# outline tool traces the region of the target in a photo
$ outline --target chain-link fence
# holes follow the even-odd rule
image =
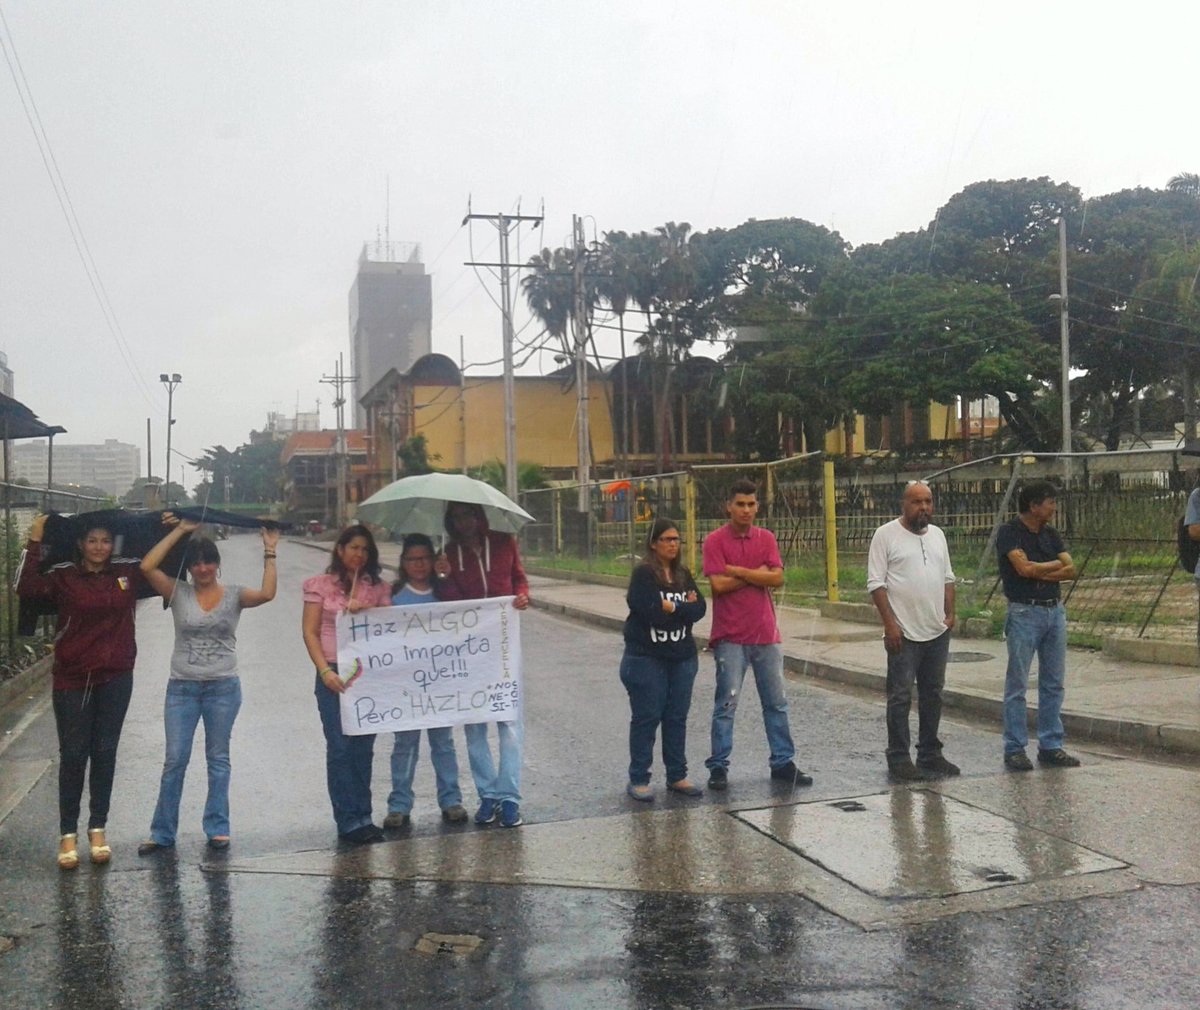
[[[809,605],[826,598],[867,603],[865,567],[870,540],[876,528],[896,516],[905,485],[913,479],[928,480],[935,494],[935,522],[945,531],[960,584],[960,614],[987,618],[998,633],[1005,611],[993,541],[999,525],[1015,515],[1016,491],[1024,480],[1051,479],[1060,489],[1056,524],[1076,562],[1079,580],[1064,587],[1073,641],[1086,645],[1109,635],[1187,639],[1196,635],[1197,601],[1193,581],[1176,563],[1175,528],[1195,481],[1178,449],[1055,456],[1001,455],[944,469],[895,457],[863,457],[830,463],[818,454],[767,463],[694,468],[685,472],[589,485],[582,506],[578,485],[524,493],[521,504],[539,520],[523,533],[523,548],[532,563],[625,576],[642,551],[652,518],[665,514],[680,523],[687,563],[698,571],[702,539],[726,521],[725,503],[732,482],[746,477],[759,487],[759,523],[776,533],[787,577],[778,595],[783,605]]]

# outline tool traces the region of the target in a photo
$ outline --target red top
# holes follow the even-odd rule
[[[443,600],[465,600],[524,594],[528,594],[529,586],[514,536],[489,530],[484,535],[482,555],[477,554],[470,548],[453,539],[445,545],[445,554],[451,566],[450,574],[438,583],[438,597]]]
[[[134,633],[134,613],[139,591],[146,583],[137,560],[113,558],[101,572],[89,572],[74,564],[59,564],[43,574],[38,571],[42,544],[29,541],[19,575],[17,589],[20,596],[52,602],[57,606],[58,616],[53,669],[53,690],[68,690],[99,686],[133,669],[137,651]]]
[[[770,589],[746,584],[729,593],[712,595],[712,620],[709,642],[711,646],[723,640],[742,645],[772,644],[781,642]],[[727,563],[756,570],[763,565],[783,569],[775,536],[763,527],[751,526],[744,537],[735,533],[732,524],[727,523],[706,537],[703,546],[703,575],[724,574]]]

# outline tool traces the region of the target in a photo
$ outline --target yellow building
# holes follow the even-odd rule
[[[655,424],[655,376],[643,357],[629,357],[605,374],[589,369],[589,420],[594,476],[646,474],[698,464],[731,461],[732,419],[724,410],[719,391],[725,373],[721,365],[709,358],[692,357],[672,369],[669,424]],[[368,455],[365,489],[367,495],[402,474],[395,451],[415,435],[424,435],[430,461],[441,469],[468,470],[505,458],[503,376],[464,376],[451,358],[435,353],[420,357],[406,374],[391,368],[359,401],[365,412]],[[993,433],[995,421],[976,403],[980,415],[960,417],[955,407],[932,403],[922,410],[900,404],[890,416],[875,418],[857,417],[852,425],[830,429],[821,446],[807,446],[799,429],[781,419],[780,456],[819,449],[836,456],[886,452],[915,443],[958,440]],[[570,479],[577,466],[576,418],[577,396],[572,365],[548,376],[515,376],[516,461],[541,465],[548,477]]]

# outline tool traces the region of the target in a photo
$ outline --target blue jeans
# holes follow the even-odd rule
[[[339,695],[327,688],[318,675],[315,685],[315,693],[326,744],[326,768],[328,789],[338,833],[343,835],[372,823],[371,775],[375,735],[346,735],[342,733]]]
[[[771,769],[783,766],[794,758],[795,752],[788,721],[788,705],[782,674],[782,648],[780,644],[742,645],[723,640],[714,647],[716,666],[716,688],[711,730],[711,757],[705,762],[708,768],[728,768],[733,745],[733,725],[747,666],[752,667],[761,705],[770,754],[769,761]]]
[[[413,783],[420,747],[420,730],[395,732],[391,760],[392,790],[388,798],[388,813],[410,813],[414,802]],[[443,810],[462,803],[462,796],[458,783],[458,764],[451,727],[427,728],[428,742],[437,785],[438,806]]]
[[[174,845],[178,826],[180,801],[197,725],[203,719],[208,780],[208,789],[202,824],[206,837],[228,836],[230,832],[229,810],[230,744],[232,729],[241,705],[242,698],[239,677],[233,676],[215,680],[197,681],[170,679],[167,685],[164,706],[166,752],[157,804],[153,815],[150,832],[151,839],[161,845]]]
[[[620,663],[620,678],[629,696],[631,715],[629,734],[629,781],[636,786],[650,783],[656,733],[660,722],[662,726],[662,756],[668,784],[687,778],[686,743],[686,725],[698,663],[696,655],[683,660],[670,660],[630,654],[627,650]]]
[[[499,746],[499,769],[494,764],[488,738],[488,723],[468,724],[464,727],[467,744],[469,762],[479,799],[508,800],[520,803],[520,783],[523,743],[523,724],[519,721],[496,723]]]
[[[887,654],[887,694],[886,721],[888,741],[886,755],[889,765],[909,760],[911,740],[909,724],[913,683],[917,685],[918,729],[917,757],[919,761],[936,759],[943,748],[938,738],[950,634],[948,630],[934,639],[920,643],[903,638],[901,652]]]
[[[1044,607],[1008,602],[1005,626],[1008,659],[1005,684],[1003,742],[1006,755],[1024,750],[1028,743],[1026,693],[1031,665],[1035,653],[1038,660],[1038,695],[1037,732],[1040,750],[1053,750],[1062,748],[1064,735],[1061,713],[1063,703],[1067,638],[1065,610],[1061,603],[1053,607]]]

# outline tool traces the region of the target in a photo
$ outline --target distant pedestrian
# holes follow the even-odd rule
[[[399,577],[392,587],[392,605],[417,605],[437,602],[433,581],[435,553],[431,538],[422,534],[410,534],[404,537],[401,548]],[[391,762],[392,788],[388,798],[388,813],[383,823],[384,829],[400,829],[409,826],[414,801],[413,784],[420,745],[421,730],[395,731]],[[457,755],[451,726],[426,729],[431,759],[437,784],[437,799],[444,820],[455,823],[467,821],[467,815],[458,781]]]
[[[165,512],[163,522],[174,527],[141,559],[141,571],[154,590],[168,602],[174,619],[175,639],[164,703],[166,754],[149,838],[138,846],[138,854],[143,856],[175,846],[182,790],[197,725],[203,719],[208,788],[202,823],[209,848],[226,850],[230,843],[229,783],[231,771],[230,748],[232,731],[242,700],[236,653],[236,630],[242,610],[262,605],[274,599],[276,588],[276,553],[279,537],[279,528],[261,527],[264,558],[261,586],[257,589],[219,582],[220,555],[215,543],[206,537],[193,537],[186,546],[184,564],[192,583],[178,581],[158,568],[178,541],[201,527],[199,523]]]
[[[711,755],[705,763],[710,773],[708,787],[715,790],[727,789],[729,764],[733,745],[733,726],[747,666],[753,669],[767,737],[771,778],[797,786],[811,785],[812,779],[797,768],[788,718],[788,704],[783,678],[781,640],[770,590],[783,585],[784,571],[776,540],[772,532],[754,525],[759,505],[755,483],[739,479],[730,488],[726,506],[730,521],[706,537],[703,547],[703,574],[709,578],[713,599],[713,615],[710,640],[716,659],[716,690],[711,732]]]
[[[900,516],[880,526],[872,536],[868,557],[867,588],[882,619],[887,660],[886,757],[890,776],[898,782],[959,775],[960,769],[944,757],[938,735],[950,638],[955,622],[955,579],[943,530],[930,522],[934,512],[932,489],[923,481],[910,481],[903,492]],[[918,699],[918,737],[916,765],[911,760],[909,722],[914,681]]]
[[[444,522],[449,539],[436,564],[441,599],[468,600],[512,595],[515,609],[524,610],[529,606],[529,584],[522,565],[515,537],[490,530],[483,508],[476,504],[452,502],[447,505]],[[496,722],[500,764],[494,762],[488,739],[488,723],[468,724],[464,727],[470,765],[480,803],[474,818],[476,824],[489,824],[499,819],[501,827],[512,828],[522,825],[520,788],[523,744],[523,722],[519,719]]]
[[[674,521],[659,517],[650,527],[646,555],[632,573],[626,599],[630,610],[624,626],[624,652],[620,666],[620,678],[629,695],[631,714],[629,734],[630,767],[627,794],[637,801],[652,801],[651,770],[656,732],[662,725],[662,752],[668,790],[688,796],[701,796],[703,791],[687,778],[686,725],[698,663],[692,625],[706,613],[706,605],[689,570],[680,561],[680,533]]]
[[[1018,496],[1019,515],[1000,527],[996,547],[1007,606],[1005,633],[1008,655],[1004,698],[1003,739],[1005,768],[1014,771],[1030,771],[1033,767],[1025,751],[1028,742],[1026,693],[1033,656],[1038,658],[1037,761],[1050,767],[1077,767],[1081,762],[1063,749],[1064,735],[1061,713],[1064,697],[1067,635],[1065,611],[1060,600],[1059,583],[1074,580],[1077,572],[1057,530],[1048,523],[1055,513],[1057,489],[1050,482],[1038,480],[1022,486]]]
[[[391,605],[391,587],[381,579],[378,549],[369,528],[354,524],[344,529],[335,542],[327,572],[304,581],[302,627],[305,646],[316,669],[315,693],[326,744],[327,784],[339,837],[348,843],[359,844],[381,841],[384,833],[372,821],[371,784],[374,735],[347,735],[342,732],[340,698],[346,687],[337,667],[336,620],[340,613]]]
[[[89,780],[88,837],[91,861],[100,865],[112,859],[106,831],[121,732],[131,696],[136,647],[134,632],[135,605],[144,580],[137,560],[113,556],[114,531],[99,521],[85,530],[77,543],[78,560],[39,572],[46,515],[38,515],[32,523],[16,589],[20,597],[55,604],[58,616],[54,651],[52,702],[59,744],[58,774],[60,834],[57,863],[65,871],[78,867],[77,829],[85,777]]]
[[[1184,519],[1187,536],[1193,541],[1200,541],[1200,473],[1198,473],[1198,486],[1192,490],[1188,499]],[[1195,584],[1198,591],[1198,605],[1200,605],[1200,564],[1196,564],[1194,571]],[[1197,631],[1197,643],[1200,648],[1200,610],[1198,610]]]

